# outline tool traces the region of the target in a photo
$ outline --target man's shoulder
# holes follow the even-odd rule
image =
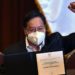
[[[55,39],[64,37],[58,32],[53,32],[55,33],[51,33],[48,37],[50,39],[54,39],[55,37]]]
[[[21,52],[25,50],[25,46],[24,42],[20,41],[21,42],[18,42],[9,46],[9,47],[4,49],[3,52],[3,53],[8,54],[17,53]]]
[[[61,43],[62,45],[63,40],[62,39],[62,35],[58,32],[54,32],[56,33],[52,33],[47,37],[46,42],[51,45],[52,43],[52,47],[54,45],[60,44]]]
[[[59,51],[64,49],[63,46],[62,35],[58,32],[54,32],[56,33],[51,33],[49,37],[48,35],[48,39],[46,41],[46,45],[47,47],[46,48],[51,51]]]

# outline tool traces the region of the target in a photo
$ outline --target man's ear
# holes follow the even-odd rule
[[[24,27],[24,35],[26,36],[28,32],[27,31]]]

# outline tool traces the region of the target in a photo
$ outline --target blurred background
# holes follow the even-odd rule
[[[64,36],[68,35],[72,33],[75,33],[75,12],[71,11],[68,7],[72,5],[69,5],[73,3],[71,2],[75,2],[75,0],[65,0],[67,1],[63,0],[0,0],[0,51],[2,51],[9,46],[19,41],[24,38],[23,29],[22,25],[23,21],[24,15],[28,13],[29,11],[33,10],[37,9],[35,10],[40,10],[45,16],[47,20],[47,22],[50,28],[51,32],[58,32],[62,35]],[[74,9],[75,11],[75,8]]]
[[[36,4],[35,6],[34,0],[0,0],[0,51],[1,51],[6,48],[10,45],[22,39],[23,39],[24,34],[23,33],[22,23],[24,15],[28,12],[34,9],[37,9]]]

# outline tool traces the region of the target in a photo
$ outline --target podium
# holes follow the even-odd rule
[[[66,69],[67,75],[75,75],[75,50],[74,50],[69,54],[69,58],[67,59],[66,60]]]

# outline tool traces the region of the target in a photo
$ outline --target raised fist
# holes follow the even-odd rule
[[[69,6],[68,7],[71,11],[75,13],[75,2],[71,2]]]

